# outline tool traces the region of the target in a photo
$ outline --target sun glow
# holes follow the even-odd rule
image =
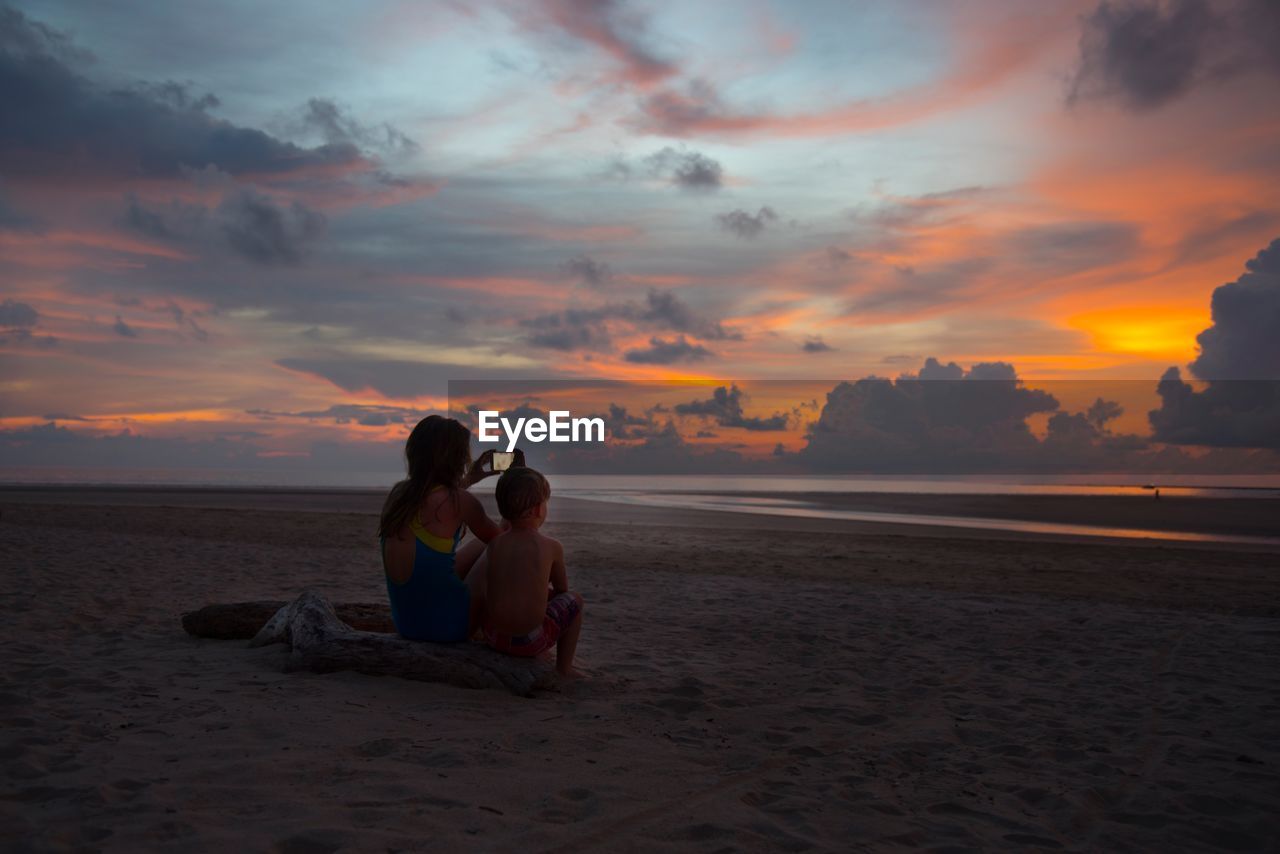
[[[1138,354],[1146,356],[1183,360],[1194,357],[1196,336],[1212,322],[1207,311],[1201,308],[1179,307],[1136,306],[1085,313],[1073,316],[1066,321],[1071,328],[1082,330],[1091,336],[1095,346],[1099,351],[1111,353]]]

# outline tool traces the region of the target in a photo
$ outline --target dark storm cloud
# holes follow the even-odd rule
[[[721,427],[734,427],[754,431],[776,431],[788,429],[788,416],[784,413],[776,413],[768,417],[748,417],[744,415],[742,404],[744,395],[741,389],[734,384],[726,388],[722,386],[715,389],[711,398],[683,403],[675,405],[675,413],[683,415],[707,416]]]
[[[1232,379],[1280,380],[1280,288],[1280,237],[1245,263],[1246,272],[1233,282],[1222,285],[1214,291],[1211,300],[1212,325],[1197,336],[1201,354],[1189,365],[1193,374],[1202,380]]]
[[[768,225],[778,219],[778,215],[770,206],[762,206],[755,215],[741,209],[736,209],[726,213],[718,214],[715,219],[723,229],[742,239],[753,240],[766,230]]]
[[[522,320],[521,325],[533,331],[525,339],[530,345],[564,351],[589,350],[606,351],[613,341],[608,328],[609,321],[622,321],[636,328],[686,333],[710,340],[735,340],[741,337],[738,333],[726,329],[718,322],[707,319],[696,313],[673,292],[650,289],[643,304],[633,301],[610,303],[594,308],[565,310]]]
[[[1134,111],[1154,109],[1171,102],[1202,83],[1225,79],[1252,70],[1280,72],[1275,46],[1280,42],[1280,5],[1271,0],[1239,0],[1233,3],[1212,4],[1204,0],[1122,0],[1101,3],[1083,22],[1079,60],[1069,90],[1068,101],[1115,98]]]
[[[811,336],[806,339],[801,348],[802,352],[813,354],[833,351],[835,349],[827,344],[821,337],[815,336]]]
[[[1161,407],[1148,413],[1155,440],[1172,444],[1232,448],[1267,448],[1280,451],[1280,380],[1214,380],[1198,390],[1182,380],[1177,367],[1170,367],[1156,386],[1161,399]]]
[[[90,174],[129,177],[177,177],[187,168],[202,168],[211,163],[227,173],[283,173],[314,166],[352,163],[360,159],[359,151],[348,143],[305,149],[250,128],[241,127],[209,115],[205,110],[214,103],[206,98],[193,99],[177,84],[146,85],[115,89],[90,79],[79,70],[84,58],[77,55],[65,37],[12,9],[0,9],[0,155],[11,168],[25,174]]]
[[[700,360],[713,356],[713,353],[701,345],[688,340],[683,334],[673,339],[651,338],[648,347],[629,350],[623,355],[627,361],[639,364],[650,364],[663,365]]]
[[[937,472],[1018,469],[1037,460],[1040,444],[1025,423],[1028,416],[1058,410],[1058,403],[1052,395],[1020,386],[1012,366],[1004,363],[977,364],[967,371],[955,363],[943,364],[930,357],[917,375],[905,375],[894,381],[872,377],[838,384],[829,394],[818,420],[812,424],[801,459],[836,470],[911,471]]]
[[[569,259],[563,266],[564,271],[572,277],[593,288],[602,288],[613,282],[614,272],[607,263],[597,261],[586,255],[578,255]]]
[[[1198,388],[1183,381],[1177,368],[1169,368],[1158,385],[1162,407],[1149,413],[1155,439],[1169,443],[1229,447],[1280,448],[1280,320],[1280,238],[1246,262],[1246,273],[1214,290],[1211,303],[1213,325],[1196,336],[1201,351],[1189,367],[1194,376],[1205,382]]]

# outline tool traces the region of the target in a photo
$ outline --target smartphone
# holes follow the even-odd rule
[[[510,468],[514,460],[515,456],[514,452],[503,452],[495,451],[492,456],[492,468],[494,472],[503,472]]]

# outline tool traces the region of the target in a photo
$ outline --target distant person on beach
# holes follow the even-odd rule
[[[475,632],[483,605],[483,568],[486,544],[498,536],[503,528],[488,517],[478,499],[466,489],[492,473],[492,451],[486,451],[473,464],[470,451],[470,430],[456,420],[432,414],[418,423],[408,438],[405,449],[409,477],[395,485],[384,503],[378,531],[392,618],[399,634],[408,639],[447,642],[466,641]],[[465,530],[470,530],[477,538],[459,550]],[[516,452],[517,464],[523,465],[523,454]]]
[[[582,623],[583,598],[569,590],[562,543],[538,532],[546,517],[551,488],[543,475],[528,467],[512,467],[501,476],[494,491],[500,513],[510,528],[489,542],[485,582],[487,588],[481,622],[486,641],[496,650],[515,656],[533,657],[555,646],[557,671],[564,676],[578,676],[572,665]]]

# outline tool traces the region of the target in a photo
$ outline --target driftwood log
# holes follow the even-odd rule
[[[468,688],[504,688],[524,697],[556,684],[557,679],[553,665],[545,660],[512,658],[475,643],[441,644],[406,640],[390,632],[359,630],[339,617],[339,610],[320,594],[309,590],[277,610],[256,633],[249,644],[255,647],[284,642],[292,650],[285,670],[323,673],[343,670],[451,684]],[[224,610],[213,624],[222,632],[241,631],[240,627],[257,619],[265,603],[249,603],[241,615],[232,616]],[[377,619],[390,620],[384,607],[379,618],[373,611],[380,606],[356,605],[343,607],[341,612],[357,621],[373,619],[374,626],[387,627]],[[210,610],[184,615],[184,626],[188,626],[188,618]]]
[[[182,615],[182,626],[187,633],[197,637],[227,640],[252,639],[279,610],[290,603],[283,601],[255,601],[250,602],[213,604]],[[395,629],[386,603],[332,603],[338,619],[352,628],[363,631],[394,633]]]

